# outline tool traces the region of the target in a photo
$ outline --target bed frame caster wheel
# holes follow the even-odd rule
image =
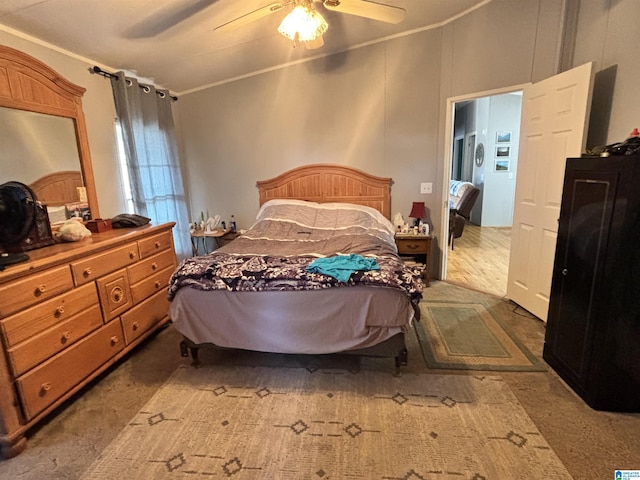
[[[402,375],[401,367],[408,365],[408,354],[407,349],[402,349],[395,358],[395,367],[394,376],[399,377]]]
[[[185,340],[183,340],[180,344],[181,357],[189,357],[189,351],[192,359],[191,365],[196,368],[200,367],[201,363],[198,358],[198,353],[199,347],[196,346]]]

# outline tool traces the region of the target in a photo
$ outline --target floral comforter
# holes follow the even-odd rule
[[[256,224],[246,233],[224,247],[207,255],[184,259],[171,277],[168,295],[171,301],[181,288],[189,287],[204,290],[250,291],[295,291],[345,287],[356,285],[392,288],[404,291],[415,308],[422,297],[423,284],[420,269],[408,266],[398,257],[393,237],[393,226],[381,216],[369,213],[365,207],[338,209],[316,207],[305,202],[300,205],[274,205],[269,201],[259,212]],[[374,258],[380,270],[355,271],[345,283],[328,275],[306,271],[309,264],[317,258],[352,253]]]

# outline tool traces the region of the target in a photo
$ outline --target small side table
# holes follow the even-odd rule
[[[399,234],[395,234],[395,241],[398,251],[401,256],[404,255],[412,256],[416,262],[425,264],[424,274],[423,278],[426,286],[429,287],[429,274],[431,263],[430,259],[431,255],[431,247],[432,235]]]
[[[224,246],[240,236],[240,233],[236,231],[236,232],[227,231],[223,236],[215,238],[219,248]]]
[[[212,251],[228,243],[239,235],[237,232],[233,232],[229,229],[224,230],[220,229],[221,230],[214,230],[210,232],[206,232],[202,230],[198,230],[191,233],[192,252],[194,256],[200,255],[200,245],[201,243],[204,254],[210,253],[207,242],[207,238],[212,238],[216,245],[210,250]]]

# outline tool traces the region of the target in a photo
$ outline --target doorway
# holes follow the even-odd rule
[[[441,277],[457,284],[501,296],[506,295],[511,230],[517,171],[520,119],[522,100],[522,85],[504,89],[448,99],[447,123],[448,153],[444,171],[448,173],[444,183],[448,186],[451,180],[469,182],[480,189],[480,194],[462,236],[455,240],[455,250],[447,248],[443,258]],[[445,205],[451,199],[447,187]],[[444,223],[448,225],[448,207]]]

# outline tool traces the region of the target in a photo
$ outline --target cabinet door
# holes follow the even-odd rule
[[[619,180],[619,172],[614,169],[592,171],[568,168],[566,173],[555,260],[548,322],[543,356],[561,375],[566,381],[579,390],[587,387],[590,361],[594,343],[605,339],[595,338],[594,333],[599,321],[605,321],[598,314],[601,284],[603,276],[616,192]]]

